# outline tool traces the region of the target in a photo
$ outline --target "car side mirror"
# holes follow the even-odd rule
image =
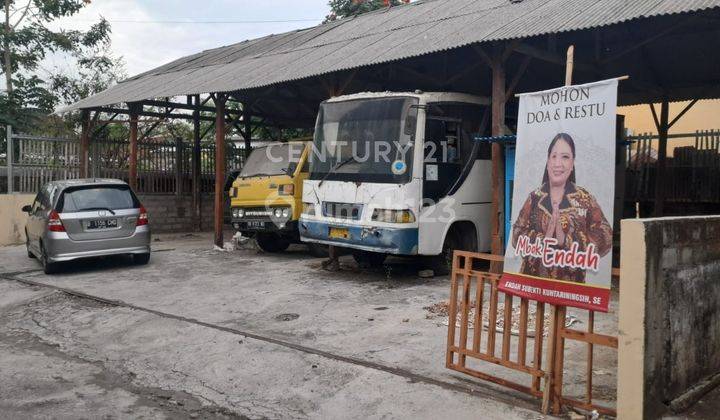
[[[30,213],[32,210],[32,206],[30,205],[24,205],[21,210],[26,213]]]

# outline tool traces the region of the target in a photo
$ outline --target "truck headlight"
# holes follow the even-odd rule
[[[290,214],[290,208],[288,207],[284,207],[282,208],[275,208],[273,211],[273,215],[277,218],[288,218]]]
[[[315,216],[315,204],[313,203],[303,203],[303,207],[302,212],[304,215],[311,216]]]
[[[242,218],[244,215],[244,209],[240,208],[233,208],[232,211],[232,216],[235,218]]]
[[[409,210],[378,209],[374,209],[372,217],[372,221],[382,222],[387,223],[412,223],[416,221],[414,214]]]

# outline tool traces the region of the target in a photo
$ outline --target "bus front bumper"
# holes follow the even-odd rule
[[[310,242],[381,253],[400,255],[418,255],[418,228],[393,228],[347,225],[315,221],[301,220],[299,224],[300,237],[303,242]],[[346,237],[331,236],[331,231],[345,233]]]

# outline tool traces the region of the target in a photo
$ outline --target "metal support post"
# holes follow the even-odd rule
[[[137,173],[138,151],[138,121],[137,104],[131,104],[130,123],[129,121],[130,129],[130,148],[129,171],[129,184],[133,190],[137,190]]]
[[[201,154],[200,111],[196,108],[193,112],[193,137],[192,160],[192,187],[193,209],[193,215],[195,219],[195,226],[198,231],[202,229],[201,203],[201,199],[200,195],[201,191],[200,183],[201,177]],[[200,95],[194,95],[194,103],[197,107],[201,106],[200,99]]]
[[[654,217],[661,217],[664,215],[665,193],[666,183],[665,176],[665,172],[667,156],[667,144],[669,128],[669,104],[667,98],[663,98],[661,105],[660,118],[658,126],[658,147],[657,162],[655,178],[655,194]]]
[[[218,93],[215,99],[216,111],[215,134],[215,189],[214,212],[214,221],[215,245],[223,248],[223,223],[225,171],[226,167],[225,146],[225,102],[227,98],[225,95]]]
[[[6,128],[6,133],[7,139],[6,143],[7,147],[6,157],[7,155],[7,179],[8,185],[7,189],[8,194],[12,194],[14,191],[14,178],[13,171],[14,149],[12,133],[12,126],[8,124]]]
[[[244,158],[244,162],[246,162],[247,158],[250,154],[252,150],[252,125],[250,107],[249,102],[245,102],[243,105],[243,111],[244,131],[243,135],[245,142]]]
[[[184,145],[181,137],[177,137],[175,140],[175,193],[177,197],[182,196],[184,188],[183,187],[183,164],[184,160],[183,158],[184,154],[183,151]]]
[[[89,178],[89,157],[90,127],[90,110],[81,110],[81,120],[82,128],[80,142],[80,176],[84,178]]]
[[[504,178],[503,145],[495,141],[492,145],[492,203],[491,234],[491,246],[492,254],[499,255],[503,253],[502,240],[502,226],[504,226],[504,212],[502,208],[504,185]],[[492,136],[504,136],[506,99],[506,79],[504,62],[501,51],[497,51],[493,56],[492,61]],[[500,272],[500,264],[493,262],[491,266],[491,272]]]

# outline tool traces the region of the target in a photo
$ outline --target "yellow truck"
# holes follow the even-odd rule
[[[291,243],[300,243],[298,222],[302,209],[302,194],[303,182],[309,175],[309,156],[312,143],[306,140],[300,139],[287,142],[273,142],[263,146],[254,148],[230,188],[231,222],[234,228],[245,236],[254,237],[262,250],[275,253],[285,251]],[[327,247],[316,244],[309,244],[310,252],[316,256],[327,256]]]

